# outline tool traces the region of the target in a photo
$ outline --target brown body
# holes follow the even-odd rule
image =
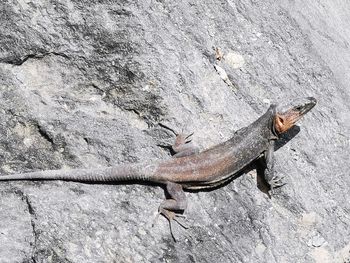
[[[171,159],[160,163],[154,174],[151,178],[152,181],[163,182],[171,182],[180,184],[187,189],[198,189],[214,187],[224,183],[229,180],[245,167],[260,156],[268,147],[270,138],[274,136],[271,130],[273,123],[273,113],[274,109],[272,106],[267,112],[252,124],[236,132],[232,138],[225,142],[199,153],[184,157]]]

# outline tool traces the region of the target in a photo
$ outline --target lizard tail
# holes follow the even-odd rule
[[[130,181],[134,180],[143,181],[149,181],[156,167],[155,165],[146,164],[142,164],[130,164],[99,168],[87,169],[56,170],[51,170],[39,171],[17,174],[13,174],[0,176],[0,181],[25,180],[62,180],[66,181],[87,182],[102,182],[125,181]]]

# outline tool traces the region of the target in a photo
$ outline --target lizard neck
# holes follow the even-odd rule
[[[260,135],[269,140],[273,139],[277,139],[277,134],[274,128],[274,118],[276,114],[276,105],[272,104],[266,112],[254,122],[249,126],[251,126],[256,127],[255,129],[259,130]]]
[[[259,139],[266,140],[275,139],[277,138],[276,134],[274,130],[274,118],[276,111],[276,105],[271,105],[268,110],[255,121],[246,127],[243,128],[235,132],[234,136],[229,140],[235,141],[239,141],[247,139],[250,140],[261,140]]]

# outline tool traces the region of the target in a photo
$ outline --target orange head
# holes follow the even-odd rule
[[[287,105],[278,106],[276,112],[274,119],[274,129],[278,135],[285,132],[295,125],[295,124],[298,120],[315,106],[317,102],[315,98],[311,97],[306,97],[308,98],[299,99],[290,103]]]

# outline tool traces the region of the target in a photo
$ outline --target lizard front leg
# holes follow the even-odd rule
[[[282,186],[286,184],[282,182],[283,178],[279,176],[274,175],[274,146],[275,142],[274,140],[270,140],[268,149],[265,151],[264,156],[265,166],[264,173],[264,177],[265,181],[269,184],[271,192],[275,188],[281,187]]]
[[[178,217],[184,217],[182,214],[187,207],[187,201],[185,193],[181,185],[176,183],[171,182],[167,182],[166,185],[166,191],[168,194],[170,198],[165,200],[160,204],[159,209],[159,214],[163,215],[169,222],[170,231],[173,238],[176,242],[172,229],[172,222],[175,221],[181,226],[185,228],[187,228],[187,227],[183,225],[179,220],[178,222]]]

